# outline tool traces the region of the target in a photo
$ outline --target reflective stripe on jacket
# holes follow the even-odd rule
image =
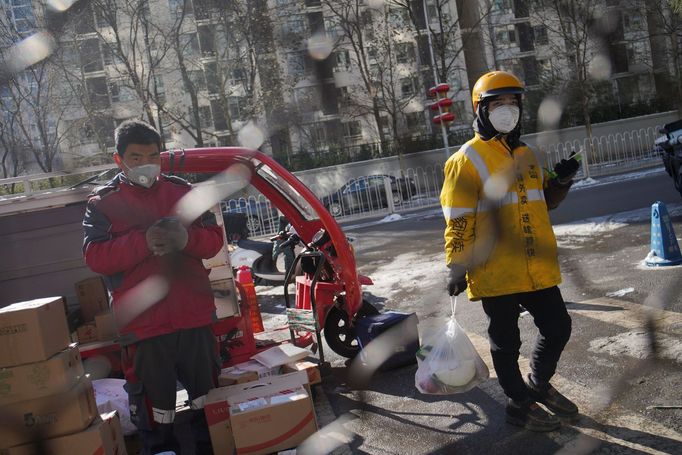
[[[444,183],[440,198],[446,222],[445,237],[446,263],[461,265],[467,269],[468,295],[473,300],[489,297],[544,289],[561,283],[556,242],[544,197],[547,180],[538,158],[529,147],[522,145],[511,154],[506,145],[499,139],[484,141],[477,135],[446,161]]]

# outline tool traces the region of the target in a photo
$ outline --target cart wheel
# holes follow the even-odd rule
[[[326,318],[324,328],[324,337],[329,347],[336,353],[347,358],[352,358],[356,356],[360,349],[355,337],[355,329],[350,327],[348,320],[348,314],[343,310],[337,307],[333,307],[329,312]],[[367,316],[379,314],[379,311],[371,304],[364,299],[362,305],[356,314],[355,318],[356,320]]]

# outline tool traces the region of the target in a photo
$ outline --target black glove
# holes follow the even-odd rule
[[[148,247],[154,254],[159,256],[182,250],[187,245],[188,239],[188,233],[186,228],[175,218],[168,217],[160,219],[146,230],[146,238]]]
[[[448,292],[450,296],[457,295],[467,289],[466,273],[466,269],[464,267],[454,264],[450,264],[448,267],[450,268],[449,273],[447,287]]]
[[[554,166],[554,171],[557,175],[558,182],[562,184],[566,184],[571,181],[577,172],[580,165],[577,159],[574,157],[575,153],[572,153],[569,159],[563,159]]]

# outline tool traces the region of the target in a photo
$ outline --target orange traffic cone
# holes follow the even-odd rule
[[[251,320],[252,329],[254,333],[259,333],[264,331],[264,328],[262,318],[257,300],[254,282],[249,267],[245,266],[240,266],[236,275],[236,279],[244,288],[249,309]]]

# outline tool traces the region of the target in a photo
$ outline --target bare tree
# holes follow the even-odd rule
[[[603,44],[600,30],[596,27],[597,19],[601,17],[602,0],[538,0],[534,2],[526,2],[533,16],[541,22],[548,32],[558,38],[549,40],[554,55],[561,59],[570,70],[553,73],[557,80],[554,81],[559,93],[576,93],[579,103],[588,138],[592,139],[592,124],[590,114],[590,99],[595,92],[593,79],[590,74],[590,70],[593,59],[596,55],[603,55]]]
[[[3,113],[1,131],[2,138],[0,144],[3,148],[3,172],[13,174],[35,164],[44,172],[51,172],[59,166],[58,159],[69,128],[64,120],[66,113],[60,76],[48,59],[36,64],[11,78],[4,87],[0,102]]]
[[[355,86],[350,96],[355,102],[355,106],[361,108],[366,106],[373,117],[382,147],[386,145],[386,138],[382,126],[381,114],[382,110],[380,92],[377,88],[377,71],[371,67],[369,51],[371,42],[366,39],[365,31],[371,28],[366,26],[372,19],[372,9],[367,9],[362,0],[324,0],[323,4],[331,13],[330,23],[342,33],[341,42],[347,45],[352,55],[351,62],[360,75],[361,84],[358,91]]]
[[[634,26],[645,32],[645,36],[649,41],[651,52],[651,64],[656,84],[656,89],[659,94],[669,94],[671,85],[674,100],[678,111],[682,116],[682,50],[679,44],[682,37],[682,17],[675,11],[682,12],[678,7],[682,6],[682,1],[674,0],[632,0],[631,8],[645,18],[637,22]]]

